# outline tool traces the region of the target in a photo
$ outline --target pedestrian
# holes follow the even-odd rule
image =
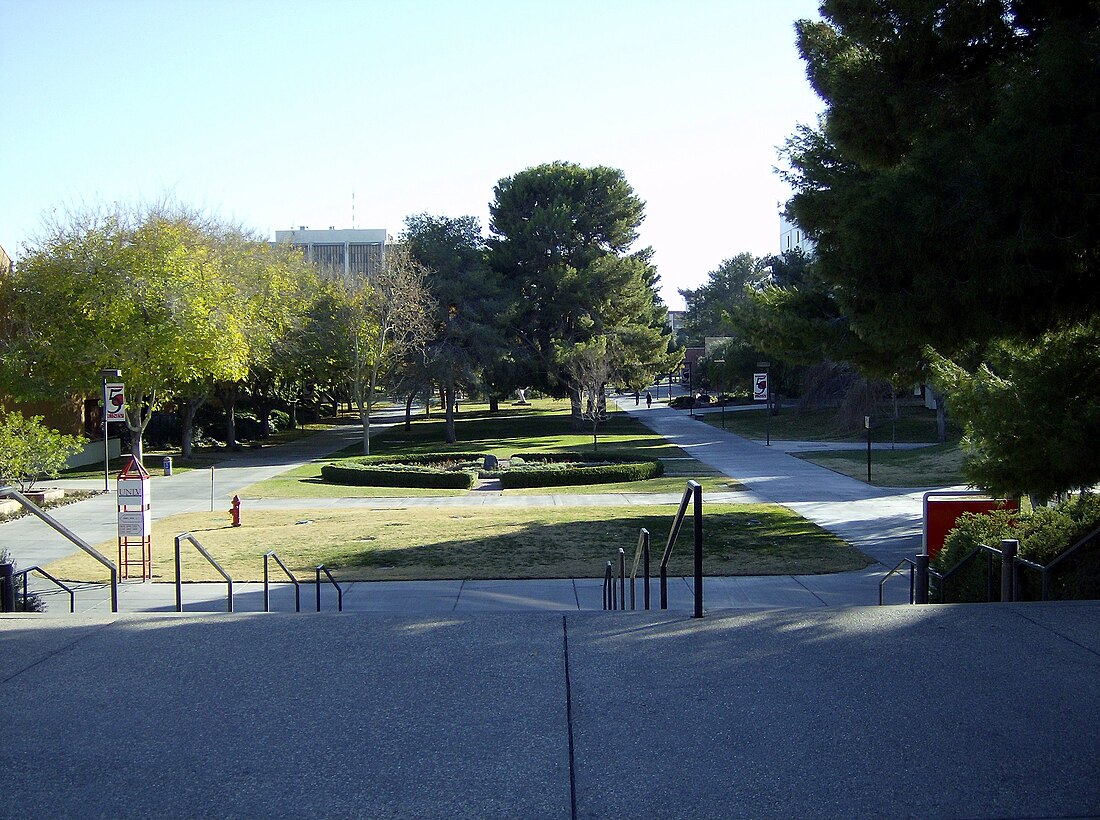
[[[637,389],[634,393],[635,402],[636,406],[638,406],[640,402],[640,394],[638,390]]]
[[[646,395],[647,409],[650,409],[652,404],[652,397],[651,393],[647,390]]]

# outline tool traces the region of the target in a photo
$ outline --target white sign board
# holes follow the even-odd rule
[[[755,373],[753,380],[753,399],[757,401],[768,401],[768,373]]]
[[[135,478],[131,479],[118,479],[117,486],[118,505],[123,506],[137,506],[150,503],[149,498],[149,481],[144,479]]]
[[[105,418],[107,423],[125,421],[125,407],[124,384],[120,383],[106,383],[104,390],[104,398]]]
[[[118,510],[118,538],[143,538],[151,532],[150,510],[146,508],[139,510]]]

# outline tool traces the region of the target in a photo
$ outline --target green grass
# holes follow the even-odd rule
[[[768,418],[765,410],[726,411],[725,416],[726,429],[741,436],[753,439],[764,439],[768,430],[773,440],[866,442],[866,431],[863,427],[853,430],[844,430],[838,425],[836,409],[800,411],[789,407]],[[919,405],[907,404],[899,406],[899,418],[894,422],[887,416],[873,418],[872,442],[928,443],[937,441],[936,412]],[[707,423],[717,427],[722,427],[722,412],[712,410],[696,416]],[[959,429],[948,423],[948,440],[957,442],[960,435]]]
[[[871,461],[871,482],[872,486],[907,488],[934,487],[965,484],[966,480],[962,473],[963,454],[958,445],[950,443],[909,450],[873,450]],[[799,453],[795,455],[819,465],[865,482],[867,475],[867,455],[865,450]]]
[[[261,580],[264,552],[273,549],[301,579],[312,578],[313,567],[323,562],[341,580],[544,578],[601,577],[606,563],[620,546],[632,554],[642,526],[651,532],[654,557],[663,549],[675,512],[675,505],[644,507],[540,507],[521,510],[477,507],[455,508],[272,510],[244,518],[242,527],[231,528],[224,513],[181,514],[157,523],[153,535],[154,581],[174,579],[173,536],[182,531],[191,531],[237,581]],[[750,575],[827,573],[863,568],[872,560],[837,538],[780,505],[707,505],[705,512],[705,573],[712,575]],[[49,571],[62,578],[94,580],[102,576],[102,567],[82,553],[49,565]],[[183,576],[190,581],[218,581],[215,571],[190,550],[183,562]],[[692,572],[690,528],[685,528],[669,569],[674,576]],[[112,555],[116,545],[109,541],[98,548]]]
[[[279,431],[262,441],[242,443],[242,450],[234,451],[222,445],[193,447],[192,458],[182,459],[180,447],[156,448],[146,448],[143,453],[142,465],[153,475],[160,475],[163,470],[163,460],[166,455],[173,458],[173,472],[185,472],[192,469],[206,469],[213,465],[237,458],[261,448],[266,448],[292,442],[324,430],[331,429],[334,425],[330,422],[301,425],[292,430]],[[67,478],[103,478],[103,462],[93,465],[86,465],[61,471],[60,476]],[[108,470],[112,480],[128,465],[131,457],[130,453],[124,453],[110,460]],[[102,439],[100,445],[102,453]]]
[[[594,452],[591,432],[575,432],[570,429],[569,404],[567,400],[541,399],[523,407],[503,403],[498,414],[489,414],[487,404],[464,403],[456,421],[456,445],[444,444],[444,421],[438,410],[429,418],[417,415],[407,431],[402,423],[380,435],[371,437],[371,454],[422,454],[442,452],[483,452],[505,458],[519,452],[556,452],[567,451]],[[598,447],[596,451],[626,452],[644,457],[682,457],[686,454],[609,402],[609,419],[598,426]],[[362,455],[361,448],[356,444],[335,455]]]
[[[568,401],[538,400],[529,406],[502,405],[499,415],[489,414],[487,405],[465,404],[456,422],[456,444],[444,444],[444,421],[437,415],[416,417],[407,431],[403,423],[371,437],[371,455],[399,455],[462,452],[490,453],[504,459],[516,453],[578,451],[584,453],[592,452],[591,434],[570,431]],[[643,457],[667,459],[665,477],[646,481],[506,491],[511,495],[647,492],[651,493],[680,492],[688,478],[701,480],[707,492],[740,489],[738,483],[722,478],[716,471],[694,459],[623,412],[609,407],[611,417],[598,428],[598,452],[625,452]],[[320,481],[321,467],[345,457],[361,456],[361,445],[357,443],[331,455],[246,488],[241,494],[256,498],[440,496],[464,495],[464,490],[423,490],[341,486]]]

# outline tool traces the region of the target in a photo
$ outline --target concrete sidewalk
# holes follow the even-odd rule
[[[699,622],[675,613],[630,614],[555,613],[343,615],[157,615],[61,619],[0,615],[0,699],[5,707],[0,769],[6,774],[2,817],[439,817],[638,818],[1059,817],[1100,815],[1100,711],[1094,690],[1100,675],[1100,603],[1073,603],[854,608],[714,614]]]

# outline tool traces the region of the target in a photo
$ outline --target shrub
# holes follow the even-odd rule
[[[557,453],[553,454],[523,454],[511,457],[512,468],[501,475],[501,487],[505,489],[609,483],[645,480],[663,475],[663,464],[658,460],[641,460],[636,456],[613,454],[587,456],[576,453]],[[518,457],[521,461],[520,465],[515,465]]]
[[[29,490],[37,480],[43,477],[57,477],[66,464],[67,459],[82,449],[85,441],[82,437],[63,434],[46,426],[41,416],[25,417],[18,411],[0,412],[0,484],[17,482],[21,491]]]
[[[435,489],[471,489],[476,478],[476,470],[483,456],[476,453],[451,453],[447,454],[415,455],[397,457],[391,456],[365,456],[346,459],[338,464],[324,465],[321,472],[323,481],[339,484],[357,486],[407,487]]]
[[[931,565],[942,572],[951,569],[981,543],[998,549],[1001,540],[1010,538],[1019,540],[1019,556],[1046,566],[1069,548],[1100,527],[1100,496],[1082,495],[1057,507],[1041,508],[1028,515],[1018,515],[1003,510],[987,515],[966,513],[948,535],[943,548]],[[1058,565],[1051,575],[1050,595],[1054,598],[1100,598],[1100,562],[1096,558],[1100,545],[1099,540],[1091,546],[1086,546]],[[949,581],[946,599],[938,595],[941,602],[980,601],[986,598],[987,561],[976,556]],[[1018,597],[1023,600],[1041,598],[1041,575],[1036,571],[1021,567],[1019,574]],[[999,590],[1000,559],[994,555],[992,565],[994,576],[994,598]]]

